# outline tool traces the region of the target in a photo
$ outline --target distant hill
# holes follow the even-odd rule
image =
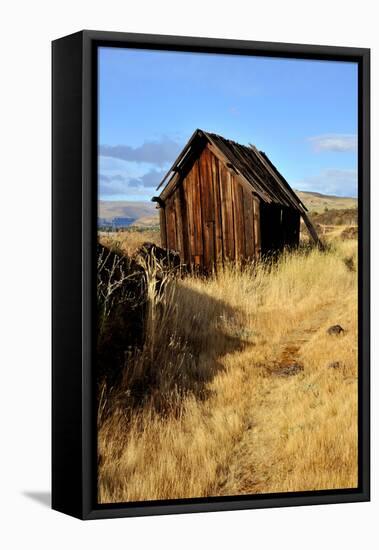
[[[138,202],[132,201],[99,201],[99,207],[98,216],[99,220],[110,223],[115,219],[128,219],[129,221],[128,225],[144,227],[148,227],[159,223],[159,217],[157,208],[155,203],[142,201]]]
[[[126,226],[149,227],[159,224],[159,217],[158,210],[155,203],[144,201],[137,202],[133,201],[99,201],[99,207],[98,218],[101,223],[119,225],[118,220],[127,220]],[[344,210],[357,208],[357,199],[349,197],[341,197],[323,194],[315,192],[296,191],[296,193],[311,213],[316,213],[320,214],[328,210]]]
[[[357,208],[357,199],[350,197],[342,197],[330,195],[325,195],[320,193],[314,192],[309,192],[294,190],[298,196],[308,209],[311,212],[316,212],[320,213],[328,209],[338,210],[341,209],[345,210],[351,208]]]

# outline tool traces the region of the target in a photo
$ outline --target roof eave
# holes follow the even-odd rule
[[[157,191],[164,185],[165,181],[167,186],[171,178],[166,182],[167,178],[174,172],[176,171],[175,169],[184,157],[190,148],[194,140],[199,136],[205,133],[200,129],[196,129],[193,133],[190,138],[177,157],[168,171],[160,182],[156,189]]]

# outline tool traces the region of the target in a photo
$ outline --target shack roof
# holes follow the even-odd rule
[[[208,145],[209,149],[238,177],[250,185],[253,191],[263,202],[279,204],[296,209],[302,214],[308,210],[264,152],[260,151],[253,145],[245,146],[216,134],[197,129],[160,183],[157,189],[163,188],[159,197],[160,201],[164,202],[181,182],[180,176],[199,156],[204,147]]]

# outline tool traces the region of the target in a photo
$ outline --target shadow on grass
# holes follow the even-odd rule
[[[164,300],[155,306],[153,328],[147,323],[141,324],[147,328],[141,339],[145,342],[142,348],[130,348],[130,340],[127,332],[118,331],[115,335],[115,342],[112,341],[112,333],[108,334],[106,349],[102,349],[103,357],[112,355],[112,350],[117,350],[119,356],[120,344],[124,344],[124,362],[117,368],[122,375],[118,382],[112,384],[111,394],[106,394],[107,407],[113,402],[125,409],[139,407],[148,401],[162,412],[172,411],[172,407],[177,408],[184,396],[190,394],[200,400],[207,399],[211,394],[209,385],[215,376],[225,368],[221,360],[225,355],[241,351],[245,345],[253,345],[244,338],[244,321],[238,309],[225,302],[191,286],[185,281],[177,280],[173,283],[175,287],[173,294],[168,289]],[[128,303],[124,303],[123,315],[128,316]],[[124,333],[124,341],[119,339]]]

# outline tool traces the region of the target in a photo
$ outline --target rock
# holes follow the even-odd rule
[[[328,368],[335,369],[339,369],[343,367],[343,363],[339,361],[335,361],[328,364]]]
[[[332,326],[327,329],[327,333],[330,335],[336,335],[338,336],[344,334],[345,330],[339,325],[338,324]]]
[[[358,237],[358,227],[356,226],[352,226],[343,230],[340,236],[342,240],[351,239],[357,239]]]
[[[356,271],[356,267],[354,263],[354,258],[352,257],[347,257],[343,259],[345,265],[349,271],[354,272]]]
[[[302,364],[294,362],[289,364],[280,366],[271,371],[271,374],[273,374],[280,377],[286,377],[293,376],[304,370],[304,368]]]

